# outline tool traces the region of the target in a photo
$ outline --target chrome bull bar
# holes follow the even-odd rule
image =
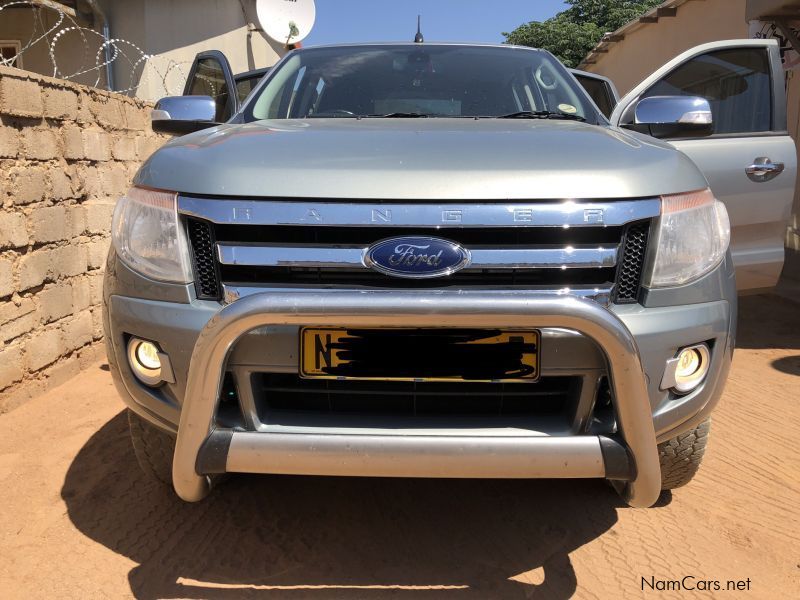
[[[624,323],[613,313],[593,301],[567,295],[557,296],[526,292],[400,291],[339,291],[267,292],[248,296],[222,308],[201,331],[193,351],[173,463],[173,484],[178,495],[186,501],[199,501],[210,492],[213,472],[283,473],[349,475],[473,477],[604,477],[620,479],[615,485],[627,504],[637,507],[651,506],[660,495],[660,469],[651,410],[636,342]],[[616,477],[606,462],[610,439],[594,435],[528,438],[487,438],[414,436],[336,435],[265,433],[213,429],[228,353],[239,338],[253,329],[271,325],[336,326],[355,328],[406,327],[498,328],[523,329],[553,327],[573,329],[593,339],[607,356],[620,438],[632,464],[626,475]]]

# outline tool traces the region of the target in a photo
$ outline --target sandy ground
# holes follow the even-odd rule
[[[800,417],[800,305],[774,295],[743,300],[739,344],[726,394],[715,416],[709,451],[699,476],[691,485],[663,498],[656,509],[627,509],[601,481],[474,481],[251,477],[234,478],[203,503],[189,506],[141,479],[130,445],[125,417],[105,366],[100,364],[68,383],[0,418],[0,598],[90,598],[94,597],[191,598],[286,597],[290,598],[391,597],[565,598],[678,597],[677,592],[642,590],[642,578],[710,580],[740,580],[750,591],[693,592],[689,597],[752,598],[796,597],[800,588],[800,459],[797,451]]]

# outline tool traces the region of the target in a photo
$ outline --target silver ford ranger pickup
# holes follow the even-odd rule
[[[606,478],[631,506],[651,506],[663,490],[682,486],[695,475],[709,436],[709,416],[721,396],[734,349],[737,291],[773,287],[783,262],[783,239],[796,176],[795,148],[787,134],[784,79],[777,44],[766,40],[738,40],[697,47],[674,59],[615,104],[608,120],[572,74],[546,51],[518,47],[453,44],[367,44],[309,48],[289,52],[232,111],[236,87],[225,60],[207,52],[193,67],[187,87],[193,95],[163,99],[152,113],[155,130],[180,135],[150,156],[116,207],[104,289],[106,341],[113,378],[128,408],[133,445],[143,469],[188,501],[200,501],[224,473],[402,477]]]

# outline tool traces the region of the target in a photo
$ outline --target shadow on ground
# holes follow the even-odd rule
[[[568,553],[605,533],[616,523],[620,500],[602,481],[541,481],[411,480],[296,477],[232,477],[201,504],[184,504],[170,492],[143,479],[133,455],[123,412],[100,429],[81,450],[69,469],[62,491],[70,519],[83,534],[140,564],[129,573],[130,590],[139,598],[225,598],[263,596],[306,598],[420,596],[568,598],[575,592],[577,583]],[[527,583],[509,579],[533,571]],[[424,591],[417,586],[446,586]]]
[[[139,598],[212,598],[268,597],[317,598],[407,596],[422,597],[537,598],[560,599],[572,597],[578,586],[569,553],[610,531],[622,506],[617,496],[601,481],[497,481],[368,479],[293,477],[233,477],[203,502],[189,505],[178,500],[173,493],[143,479],[133,455],[123,412],[104,425],[81,450],[69,468],[62,492],[71,521],[86,536],[137,563],[128,576],[131,590]],[[777,294],[740,298],[738,348],[800,348],[796,332],[800,323],[798,304]],[[800,355],[774,361],[775,369],[800,375]],[[667,494],[657,506],[669,504]]]
[[[800,349],[800,338],[797,334],[800,329],[800,302],[775,294],[765,294],[760,295],[740,297],[738,304],[738,317],[737,348],[760,349],[778,348],[789,349]]]
[[[791,375],[800,376],[800,355],[795,355],[774,360],[771,364],[775,369]]]

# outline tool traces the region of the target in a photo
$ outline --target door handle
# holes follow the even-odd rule
[[[745,168],[745,172],[750,180],[756,182],[766,182],[772,180],[783,172],[785,168],[785,164],[781,162],[777,162],[773,163],[769,157],[759,157],[754,160],[753,164]]]

